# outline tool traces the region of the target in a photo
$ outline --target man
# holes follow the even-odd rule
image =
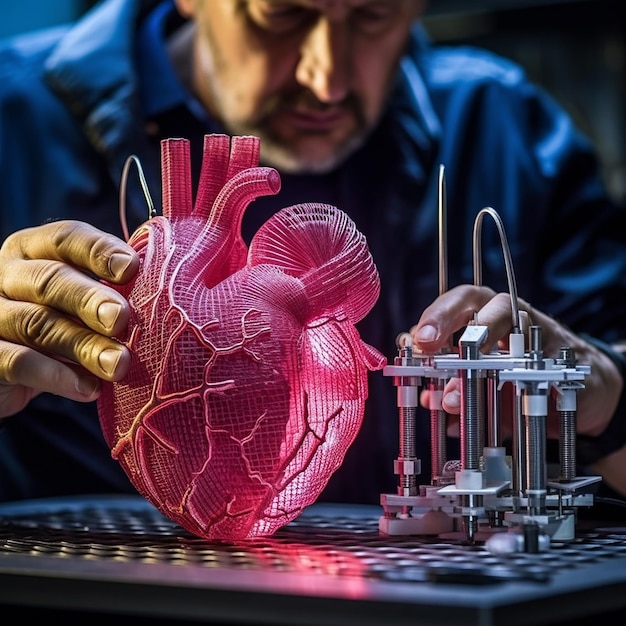
[[[127,322],[128,304],[115,292],[91,278],[124,283],[137,271],[137,256],[122,240],[117,210],[122,165],[130,154],[138,155],[157,206],[160,183],[159,141],[169,136],[190,138],[197,180],[203,134],[214,132],[260,136],[262,162],[280,170],[283,188],[277,196],[257,199],[245,213],[243,231],[247,240],[276,209],[300,202],[325,202],[346,210],[366,237],[382,278],[380,302],[360,327],[362,338],[393,358],[397,333],[410,329],[417,348],[434,352],[474,317],[490,327],[489,346],[507,337],[512,324],[507,286],[499,238],[486,227],[483,239],[483,285],[472,286],[472,228],[477,211],[489,204],[502,215],[516,268],[520,306],[543,331],[545,355],[555,357],[562,345],[572,346],[579,361],[593,368],[579,401],[578,424],[581,458],[613,488],[626,495],[626,407],[623,392],[624,359],[607,345],[626,335],[626,238],[620,225],[624,213],[607,198],[591,147],[556,103],[527,82],[519,67],[481,51],[432,48],[416,22],[426,7],[421,0],[179,0],[173,1],[106,0],[76,25],[21,38],[0,50],[0,155],[3,246],[0,261],[0,415],[8,416],[0,433],[0,499],[133,490],[103,443],[93,401],[99,394],[99,379],[118,380],[128,368],[129,352],[114,339]],[[341,469],[333,477],[321,499],[377,503],[380,493],[396,491],[393,461],[399,451],[393,383],[378,372],[373,374],[364,424]],[[437,200],[439,164],[447,166],[449,290],[437,299]],[[130,224],[139,225],[148,215],[138,188],[128,190]],[[429,468],[428,419],[418,420],[421,466]],[[459,393],[452,381],[443,406],[458,414]]]

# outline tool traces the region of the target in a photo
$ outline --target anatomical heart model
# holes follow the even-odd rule
[[[189,141],[180,138],[162,141],[163,215],[146,221],[128,240],[141,256],[140,273],[130,285],[116,288],[128,298],[132,311],[128,332],[121,340],[132,350],[132,369],[120,383],[106,383],[97,407],[105,440],[138,491],[169,518],[197,536],[225,541],[270,534],[296,517],[304,507],[313,503],[338,467],[361,426],[367,392],[367,372],[384,366],[384,356],[362,341],[354,325],[372,309],[379,295],[379,276],[363,236],[344,213],[329,205],[301,204],[280,210],[260,228],[248,249],[240,234],[241,219],[249,203],[259,196],[276,194],[281,184],[276,170],[259,166],[259,139],[207,134],[199,186],[193,202]]]

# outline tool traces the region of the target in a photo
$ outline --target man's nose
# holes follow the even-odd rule
[[[349,28],[345,24],[332,22],[327,18],[321,17],[308,33],[301,47],[300,58],[296,70],[296,79],[301,85],[310,89],[320,102],[333,104],[340,102],[347,96],[349,89],[350,66],[349,51]]]

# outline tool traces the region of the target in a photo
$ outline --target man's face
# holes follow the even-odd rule
[[[262,161],[285,172],[323,172],[332,169],[361,144],[380,116],[413,21],[423,9],[424,0],[176,0],[182,14],[193,17],[196,23],[192,81],[198,98],[232,135],[257,135],[261,139]]]

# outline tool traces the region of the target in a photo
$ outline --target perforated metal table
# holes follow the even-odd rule
[[[217,624],[380,625],[401,620],[401,624],[503,626],[574,623],[576,619],[611,615],[615,621],[626,614],[626,528],[608,527],[582,531],[573,542],[553,543],[548,551],[535,554],[492,555],[482,545],[426,538],[385,536],[378,533],[379,507],[316,504],[273,536],[230,544],[211,543],[193,536],[171,522],[140,497],[82,497],[0,505],[0,605],[28,611],[117,616],[148,617],[153,620],[194,621]]]

